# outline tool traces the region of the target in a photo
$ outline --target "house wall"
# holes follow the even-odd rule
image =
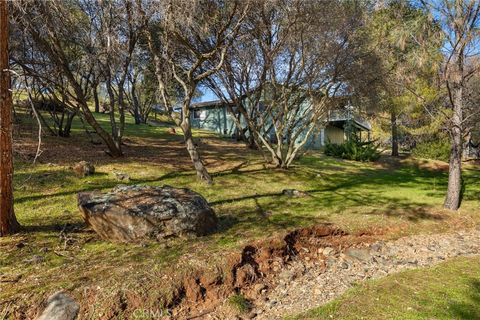
[[[344,130],[333,126],[327,125],[325,129],[325,142],[328,142],[336,144],[340,144],[344,143],[345,139],[345,135]]]
[[[195,128],[207,130],[215,132],[224,136],[232,137],[235,133],[236,129],[235,123],[232,116],[228,111],[226,107],[216,106],[214,107],[208,107],[197,108],[201,113],[201,118],[194,118],[194,109],[191,113],[191,119],[192,127]],[[320,149],[328,142],[337,144],[341,144],[345,142],[345,130],[332,125],[327,125],[326,127],[318,126],[310,136],[304,147],[308,149]],[[273,130],[266,134],[271,136],[272,140],[275,140],[275,132]],[[303,132],[298,138],[298,144],[305,137],[306,132]],[[244,123],[243,117],[240,122]]]
[[[193,128],[203,129],[206,130],[213,131],[222,135],[226,135],[231,136],[235,131],[235,124],[231,116],[227,111],[225,107],[215,107],[211,108],[205,107],[207,108],[200,108],[195,110],[201,113],[201,118],[194,118],[194,110],[192,110],[191,115],[191,123]]]

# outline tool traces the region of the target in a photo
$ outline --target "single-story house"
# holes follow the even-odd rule
[[[340,144],[346,141],[349,130],[353,130],[363,140],[370,139],[371,124],[354,113],[351,108],[345,107],[345,108],[329,111],[325,120],[326,125],[319,127],[312,135],[309,142],[307,144],[307,148],[312,149],[318,149],[324,146],[328,142]],[[233,117],[225,103],[218,100],[195,103],[191,104],[191,121],[192,127],[216,132],[223,136],[236,137],[236,126]]]

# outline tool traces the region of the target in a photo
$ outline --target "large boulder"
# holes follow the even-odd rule
[[[135,186],[118,186],[108,193],[92,192],[82,192],[78,194],[78,204],[85,221],[104,239],[123,242],[131,242],[144,239],[160,239],[168,237],[190,235],[201,236],[215,231],[217,226],[217,217],[204,198],[199,194],[188,189],[174,188],[170,186],[156,187],[133,185]]]

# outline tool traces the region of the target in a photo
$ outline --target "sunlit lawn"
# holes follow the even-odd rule
[[[111,160],[100,152],[96,163],[96,175],[84,178],[75,177],[69,166],[82,159],[73,151],[63,159],[35,164],[17,159],[15,177],[15,207],[18,219],[26,229],[17,236],[0,239],[0,274],[12,277],[22,276],[16,283],[0,283],[0,302],[21,297],[28,303],[27,298],[62,288],[73,290],[100,283],[108,289],[118,285],[137,287],[139,282],[155,281],[166,267],[187,256],[189,261],[203,261],[207,255],[209,264],[221,260],[229,251],[255,239],[262,238],[293,228],[325,222],[333,223],[350,232],[365,231],[384,233],[384,237],[397,237],[405,234],[447,231],[451,228],[475,225],[479,218],[480,170],[469,165],[465,171],[465,190],[462,208],[458,213],[445,212],[441,207],[446,187],[447,175],[445,170],[429,169],[430,162],[409,160],[372,164],[343,161],[313,153],[301,159],[290,170],[279,170],[265,167],[258,153],[246,150],[242,144],[220,140],[204,132],[196,132],[197,137],[202,137],[202,150],[215,181],[214,185],[208,186],[197,181],[184,152],[180,135],[167,134],[168,127],[135,126],[129,117],[125,136],[133,146],[128,149],[131,155],[120,159]],[[112,171],[123,171],[131,176],[130,184],[167,185],[190,188],[202,194],[210,203],[219,217],[220,227],[218,233],[198,239],[170,241],[167,246],[161,243],[135,244],[113,244],[98,239],[94,233],[85,228],[76,203],[77,192],[88,190],[108,190],[118,184],[113,175]],[[79,140],[89,146],[82,127],[77,121],[67,144],[74,146]],[[312,197],[290,198],[281,193],[286,188],[308,191]],[[46,148],[54,149],[59,138],[45,138]],[[101,122],[106,126],[108,121],[106,115],[100,115]],[[142,157],[143,150],[156,157]],[[26,244],[21,248],[16,247],[18,243]],[[35,256],[41,261],[32,262]],[[62,228],[67,231],[65,238]]]

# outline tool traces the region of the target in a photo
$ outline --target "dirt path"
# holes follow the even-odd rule
[[[256,314],[255,319],[280,319],[285,316],[299,313],[326,303],[342,294],[356,282],[368,279],[381,277],[407,269],[430,266],[456,256],[470,256],[480,254],[480,229],[457,232],[452,234],[412,236],[389,242],[377,242],[367,247],[351,248],[343,253],[327,252],[326,269],[317,267],[314,263],[296,261],[278,275],[278,286],[271,292],[267,293],[259,300],[251,316]],[[326,248],[321,250],[325,253]]]

